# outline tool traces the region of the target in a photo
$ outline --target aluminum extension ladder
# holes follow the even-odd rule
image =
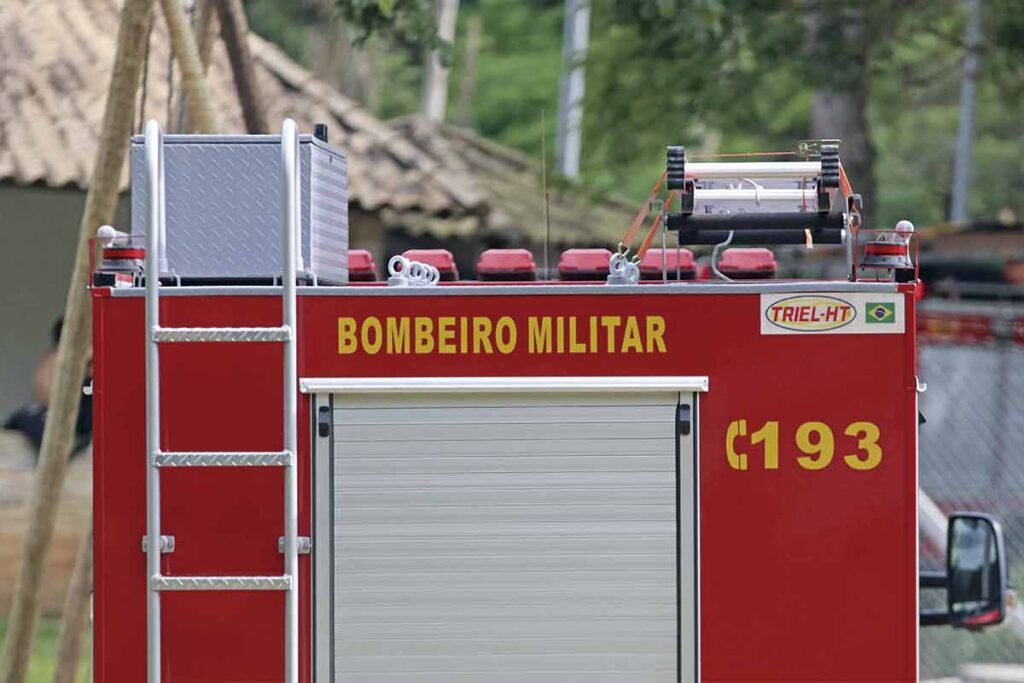
[[[285,590],[285,682],[298,683],[298,629],[297,442],[296,268],[299,215],[299,142],[296,122],[287,118],[282,127],[281,140],[283,311],[281,327],[227,328],[163,328],[159,322],[159,273],[167,273],[163,135],[157,122],[150,120],[145,127],[145,150],[149,198],[146,259],[146,316],[147,338],[146,364],[147,442],[147,682],[158,683],[161,679],[161,633],[160,596],[163,591],[225,590]],[[282,452],[171,452],[160,449],[159,346],[171,342],[280,342],[284,344],[284,433]],[[161,537],[160,472],[163,467],[207,467],[212,466],[276,466],[284,468],[284,570],[281,576],[168,576],[161,574],[161,555],[171,539]]]

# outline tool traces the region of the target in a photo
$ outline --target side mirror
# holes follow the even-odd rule
[[[977,629],[1001,623],[1006,617],[1007,572],[1003,534],[1000,524],[992,516],[976,513],[957,513],[949,517],[947,541],[947,573],[946,580],[949,623],[955,627]]]

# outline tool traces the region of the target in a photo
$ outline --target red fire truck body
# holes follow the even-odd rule
[[[495,680],[915,681],[918,620],[916,411],[914,284],[768,281],[615,286],[560,284],[298,287],[296,335],[299,385],[299,535],[311,537],[312,552],[298,559],[300,680],[353,681]],[[146,679],[146,469],[146,323],[142,288],[94,288],[95,512],[95,673],[99,682]],[[165,344],[161,355],[161,448],[178,451],[282,449],[280,344]],[[161,560],[166,576],[280,575],[281,468],[163,468],[161,529],[176,541]],[[257,590],[164,593],[161,673],[164,681],[279,681],[284,678],[283,593]],[[159,314],[164,327],[276,326],[281,323],[280,287],[162,287]],[[346,416],[366,405],[380,411],[381,422],[342,438]],[[500,460],[449,452],[462,438],[493,443]],[[576,422],[554,424],[567,402],[575,407]],[[436,417],[410,422],[410,407]]]

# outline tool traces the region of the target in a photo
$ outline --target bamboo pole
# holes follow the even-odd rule
[[[221,35],[227,50],[242,111],[248,133],[255,134],[268,132],[265,113],[262,102],[248,41],[249,28],[241,0],[209,0],[216,3],[221,26]]]
[[[81,655],[81,644],[88,620],[89,608],[89,597],[92,587],[93,554],[92,549],[92,523],[90,519],[89,530],[81,541],[72,576],[68,587],[58,645],[56,666],[53,679],[53,683],[74,683]]]
[[[23,541],[21,560],[8,622],[8,630],[0,660],[0,683],[22,683],[25,678],[37,616],[39,591],[45,562],[52,538],[60,493],[72,444],[90,348],[91,325],[87,285],[92,237],[99,226],[114,222],[121,175],[132,128],[132,119],[152,8],[152,0],[125,0],[120,15],[116,49],[100,139],[80,227],[75,261],[65,306],[63,331],[59,343],[54,384],[30,501],[29,523]]]
[[[219,30],[219,24],[216,14],[216,6],[217,0],[196,0],[196,14],[194,34],[202,72],[204,78],[208,71],[213,45]],[[172,130],[173,122],[180,122],[180,127],[183,132],[195,129],[188,110],[188,95],[183,93],[175,109],[176,113],[168,123],[168,130]]]
[[[204,74],[208,71],[213,44],[217,31],[217,21],[215,4],[219,0],[198,0],[198,9],[195,32],[197,40],[197,46]]]
[[[198,47],[193,33],[187,19],[181,0],[159,0],[167,24],[173,53],[181,72],[182,86],[187,103],[187,120],[192,131],[202,133],[212,133],[215,129],[215,122]]]

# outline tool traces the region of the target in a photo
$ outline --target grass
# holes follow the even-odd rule
[[[51,683],[55,665],[55,661],[60,627],[60,619],[50,618],[43,618],[39,622],[29,664],[26,683]],[[83,645],[83,655],[76,680],[80,683],[87,683],[89,679],[88,665],[90,644],[87,638]],[[0,643],[4,640],[6,633],[6,621],[0,620]]]

